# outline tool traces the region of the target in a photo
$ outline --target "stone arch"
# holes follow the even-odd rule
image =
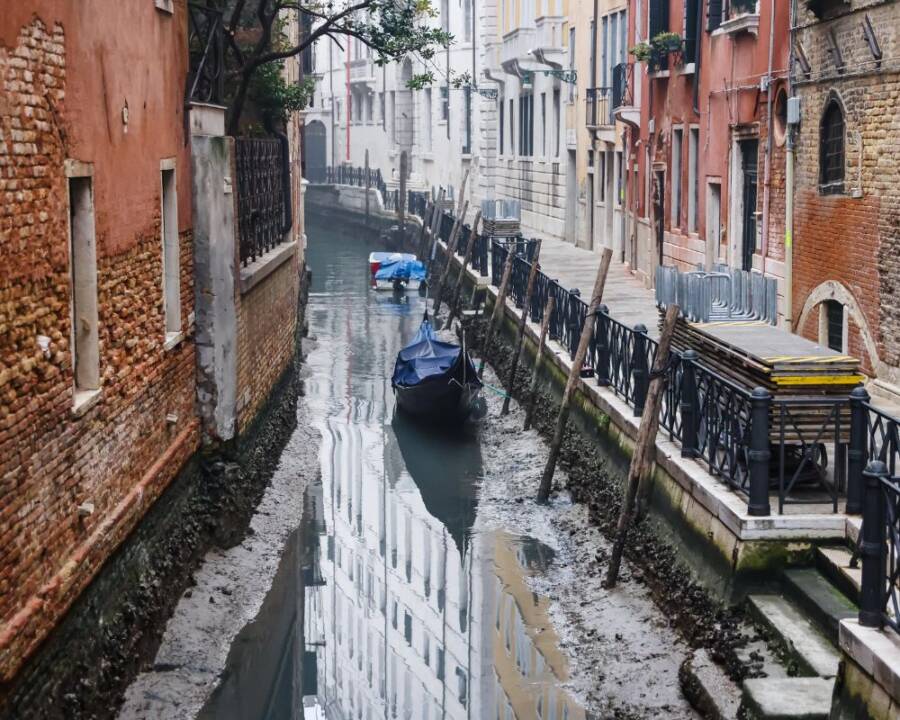
[[[795,328],[802,330],[814,309],[822,303],[828,300],[834,300],[840,302],[846,309],[858,328],[868,355],[871,367],[879,374],[881,366],[878,354],[877,344],[866,319],[860,307],[852,293],[839,281],[829,280],[822,283],[809,293],[807,297]]]

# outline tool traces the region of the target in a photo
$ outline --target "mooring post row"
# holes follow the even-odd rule
[[[649,370],[647,360],[648,331],[645,325],[638,323],[633,327],[634,338],[632,358],[632,374],[634,407],[633,411],[634,417],[639,417],[643,414],[649,383]]]
[[[847,498],[845,510],[847,514],[860,514],[863,510],[863,497],[865,490],[865,483],[863,474],[867,461],[868,435],[867,411],[866,404],[870,398],[864,387],[860,386],[854,389],[850,395],[850,438],[847,456]]]
[[[766,388],[758,387],[753,390],[750,397],[751,415],[750,447],[748,451],[749,485],[748,514],[752,516],[767,516],[771,514],[769,495],[770,463],[771,455],[769,421],[772,402],[772,396]]]
[[[682,356],[681,361],[682,368],[680,393],[681,397],[680,407],[681,421],[681,456],[687,458],[696,458],[699,454],[697,428],[699,416],[699,399],[696,378],[696,364],[698,357],[697,352],[689,348]]]

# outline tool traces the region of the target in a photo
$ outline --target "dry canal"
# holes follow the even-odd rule
[[[285,718],[487,718],[692,717],[678,689],[677,669],[686,652],[642,587],[627,578],[612,594],[601,590],[596,565],[606,546],[597,532],[589,529],[586,512],[561,493],[547,508],[530,501],[546,450],[536,433],[522,434],[519,412],[500,422],[496,395],[489,397],[489,414],[481,426],[454,433],[433,431],[396,413],[390,379],[397,350],[417,331],[425,303],[416,293],[400,298],[368,289],[367,254],[379,248],[375,236],[310,221],[308,262],[313,274],[300,422],[245,541],[233,549],[210,554],[170,622],[154,667],[131,687],[120,717]]]

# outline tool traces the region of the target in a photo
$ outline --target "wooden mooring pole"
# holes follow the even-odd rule
[[[443,207],[446,191],[442,188],[439,193],[437,205],[433,213],[432,221],[429,234],[430,238],[430,245],[427,246],[427,252],[428,260],[427,260],[429,280],[430,284],[430,275],[437,245],[437,237],[443,214]]]
[[[551,317],[555,307],[555,297],[551,295],[548,298],[544,311],[534,365],[532,371],[529,387],[525,418],[523,426],[523,430],[529,430],[531,426],[537,394],[537,390],[539,371],[545,347]]]
[[[422,219],[422,223],[420,231],[420,236],[418,246],[418,256],[421,260],[425,256],[426,242],[427,235],[426,230],[430,223],[437,206],[434,198],[432,197],[430,202],[427,205]]]
[[[454,318],[458,316],[459,312],[460,295],[468,264],[471,258],[478,233],[478,228],[481,220],[482,210],[477,210],[471,227],[471,231],[463,259],[455,285],[449,306],[449,314],[446,326],[450,326]]]
[[[433,317],[436,319],[439,313],[446,284],[450,274],[453,260],[464,221],[465,215],[468,209],[468,201],[466,201],[463,206],[461,214],[457,217],[451,232],[445,251],[445,264],[441,276],[434,303],[433,312]]]
[[[541,245],[542,241],[538,238],[533,256],[525,293],[522,311],[519,322],[514,352],[511,365],[506,384],[506,394],[501,411],[501,417],[508,414],[514,382],[524,343],[524,336],[531,304],[531,299],[538,270]]]
[[[584,362],[594,329],[594,317],[600,304],[612,255],[611,249],[604,248],[594,287],[578,346],[569,374],[563,395],[548,459],[541,480],[537,497],[538,503],[545,503],[549,498],[554,473],[559,453],[564,436],[572,399]]]
[[[405,214],[407,190],[408,160],[408,153],[405,149],[400,156],[400,174],[397,207],[399,222],[401,245],[405,242]]]
[[[659,419],[659,411],[666,385],[666,370],[669,360],[671,341],[679,311],[678,305],[670,304],[667,310],[656,356],[651,373],[651,379],[640,424],[636,443],[629,469],[624,499],[619,516],[616,535],[606,576],[603,585],[607,588],[613,588],[616,583],[629,527],[632,523],[638,490],[653,468]]]
[[[481,355],[478,368],[478,377],[482,378],[495,327],[498,320],[502,315],[505,305],[513,263],[514,253],[510,250],[507,254],[497,298],[490,318],[485,333]]]

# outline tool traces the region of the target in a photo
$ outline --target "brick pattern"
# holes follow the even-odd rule
[[[809,80],[797,72],[797,92],[801,99],[802,119],[797,144],[795,239],[795,305],[798,313],[810,292],[827,279],[839,282],[851,293],[861,308],[863,318],[851,318],[850,351],[864,360],[867,372],[877,372],[861,343],[857,322],[865,323],[876,342],[880,361],[893,369],[900,365],[900,236],[900,149],[895,141],[900,130],[900,67],[896,59],[900,50],[900,4],[852,0],[850,13],[822,24],[802,5],[798,37],[813,71]],[[845,191],[843,195],[822,195],[818,193],[820,120],[830,97],[837,97],[845,109]],[[877,67],[860,28],[865,12],[869,17],[886,61]],[[828,49],[827,34],[833,30],[848,70],[840,74]],[[818,331],[814,323],[808,322],[802,331],[813,339]]]
[[[68,133],[65,121],[66,37],[62,27],[36,19],[21,29],[15,48],[0,48],[0,312],[0,623],[0,678],[9,679],[27,654],[42,640],[198,444],[194,415],[194,347],[190,337],[169,352],[162,349],[165,336],[159,211],[146,219],[138,236],[124,237],[100,230],[97,236],[101,393],[98,403],[79,418],[72,416],[73,372],[70,345],[70,284],[67,189],[64,171]],[[193,305],[191,234],[181,235],[183,324],[186,328]],[[93,502],[93,514],[79,518],[78,505]],[[51,339],[47,357],[38,346],[39,335]],[[160,193],[158,176],[149,177],[156,194]]]
[[[237,318],[238,357],[237,361],[238,399],[238,432],[244,432],[264,405],[272,388],[290,364],[294,353],[299,291],[299,264],[296,256],[284,263],[263,281],[238,298]]]

